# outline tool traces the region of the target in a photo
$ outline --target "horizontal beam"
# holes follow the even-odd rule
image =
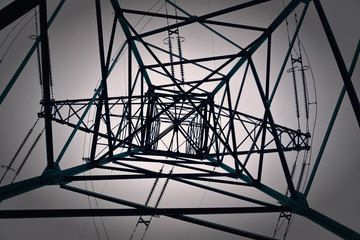
[[[63,170],[57,169],[49,171],[44,171],[44,173],[40,176],[35,177],[31,178],[11,184],[0,187],[0,202],[6,199],[8,199],[42,187],[47,185],[54,184],[60,184],[63,180],[63,176],[70,176],[82,173],[87,171],[95,167],[88,163],[80,165],[67,169]],[[97,162],[98,166],[104,165],[112,161],[108,158],[105,158]],[[116,156],[120,157],[120,156],[124,157],[128,155],[128,153],[121,153]]]
[[[175,15],[165,14],[150,12],[141,11],[130,9],[122,9],[123,13],[135,14],[143,16],[145,15],[148,16],[163,18],[169,19],[184,20],[182,21],[189,20],[189,17],[179,16]],[[209,24],[222,26],[235,28],[251,30],[258,31],[264,31],[267,29],[259,27],[247,25],[231,23],[227,22],[223,22],[205,19],[198,22],[203,23]]]
[[[254,153],[260,154],[261,152],[266,153],[275,153],[279,151],[277,148],[272,148],[274,149],[255,150],[257,149],[249,151],[245,150],[244,151],[240,151],[234,152],[238,155],[246,155],[250,152],[251,154]],[[307,146],[300,146],[298,147],[286,147],[282,148],[282,151],[286,152],[291,151],[310,150],[308,149],[311,147]],[[212,153],[208,155],[214,157],[218,155],[215,153]],[[226,155],[231,155],[231,153],[227,152],[226,152],[222,154],[225,156]]]
[[[65,181],[85,181],[106,180],[122,180],[137,179],[158,178],[168,178],[172,179],[179,178],[188,178],[195,179],[199,177],[230,177],[235,178],[236,176],[235,174],[227,173],[196,173],[192,174],[188,173],[166,174],[160,173],[147,173],[145,174],[132,174],[124,175],[126,174],[120,175],[100,175],[78,176],[64,176],[63,179]]]
[[[240,57],[247,55],[243,52],[240,54],[233,54],[225,55],[210,57],[201,58],[193,59],[182,59],[184,60],[174,62],[162,63],[162,66],[173,66],[183,64],[192,64],[202,62],[212,61],[228,59]],[[161,67],[160,64],[154,64],[150,65],[145,65],[145,68],[154,68]]]
[[[88,217],[93,216],[93,217],[129,216],[152,215],[197,215],[220,214],[236,214],[259,213],[284,212],[289,211],[289,208],[282,206],[276,207],[236,207],[214,208],[160,208],[138,209],[48,209],[26,210],[0,210],[0,219],[25,218],[47,218],[70,217]]]
[[[140,34],[139,37],[142,38],[154,35],[162,32],[181,27],[197,22],[203,22],[208,19],[212,18],[232,12],[234,12],[238,10],[245,9],[268,1],[270,0],[253,0],[255,1],[250,1],[243,3],[224,9],[210,13],[197,17],[198,16],[194,16],[185,20],[181,22],[154,30]],[[122,8],[120,12],[123,12]]]
[[[271,240],[272,238],[265,236],[246,231],[240,229],[227,226],[199,219],[183,215],[178,214],[176,215],[164,215],[172,218],[180,220],[215,229],[233,234],[250,238],[259,240],[260,239],[267,239]],[[131,207],[142,210],[153,209],[154,208],[125,200],[102,194],[93,192],[79,188],[67,185],[62,185],[61,188],[71,191],[90,196],[116,203]]]

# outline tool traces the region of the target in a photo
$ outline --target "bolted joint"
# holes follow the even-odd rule
[[[37,118],[44,118],[45,114],[44,112],[38,112],[37,116],[39,117]]]
[[[58,164],[54,164],[54,168],[50,168],[46,167],[41,176],[41,183],[46,185],[57,184],[61,181],[63,177],[62,172]]]
[[[304,194],[300,192],[297,191],[296,194],[296,199],[289,198],[287,202],[283,203],[285,205],[291,208],[291,210],[295,213],[299,215],[306,216],[310,214],[310,209],[308,203]]]
[[[260,187],[261,184],[259,180],[258,179],[254,179],[252,182],[252,185],[257,188]]]
[[[173,123],[174,125],[174,131],[177,132],[178,132],[180,123],[181,122],[177,119],[175,119]]]
[[[211,104],[214,103],[214,95],[213,94],[209,94],[206,99],[206,100],[203,101],[207,104]]]

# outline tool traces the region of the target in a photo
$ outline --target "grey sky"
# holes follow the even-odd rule
[[[91,97],[101,75],[98,57],[98,49],[94,1],[85,0],[77,1],[67,0],[49,32],[54,82],[54,99],[66,99]],[[346,95],[316,176],[308,197],[309,206],[359,232],[360,195],[356,184],[360,181],[358,170],[360,166],[359,129],[347,95]],[[300,34],[301,39],[310,60],[316,83],[318,113],[312,149],[312,165],[315,160],[343,83],[313,4],[311,3]],[[28,219],[0,220],[0,239],[97,239],[94,220],[102,240],[106,239],[104,225],[111,239],[129,239],[138,217],[111,217],[103,219],[103,224],[100,218]],[[38,78],[36,58],[34,55],[0,108],[0,131],[4,139],[0,148],[2,158],[0,165],[8,163],[28,130],[34,123],[40,110],[41,93]],[[321,1],[348,68],[350,66],[360,35],[357,24],[360,4],[357,0]],[[88,208],[90,200],[92,207],[96,206],[95,201],[52,186],[48,186],[5,201],[0,204],[0,209],[45,208]],[[145,239],[240,239],[236,236],[164,217],[160,217],[152,222]],[[233,206],[238,203],[232,199],[219,199],[216,194],[186,186],[171,181],[160,207],[185,206]],[[187,28],[181,29],[181,35],[185,37],[183,48],[184,57],[207,56],[232,53],[237,50],[199,25],[193,29]],[[0,65],[0,90],[2,91],[34,41],[27,37],[35,33],[35,22],[32,11],[27,18],[31,20],[18,37]],[[143,181],[131,186],[128,182],[113,183],[105,187],[104,183],[88,183],[86,187],[113,194],[143,204],[153,181]],[[251,12],[245,11],[220,20],[266,27],[282,8],[282,1],[274,1]],[[277,216],[271,214],[261,218],[254,216],[246,216],[238,219],[236,215],[221,216],[216,220],[242,229],[271,235],[275,227]],[[286,125],[294,126],[293,88],[287,89],[291,85],[284,80],[274,100],[273,110],[275,122]],[[338,239],[336,236],[300,216],[295,217],[287,239]],[[210,11],[237,4],[236,0],[226,1],[202,0],[196,1],[180,0],[176,3],[190,13],[198,16]],[[17,180],[21,180],[41,174],[45,165],[45,146],[43,136]],[[61,165],[62,169],[82,163],[81,157],[88,152],[89,137],[80,132],[74,140]],[[127,94],[126,80],[118,88],[118,79],[126,79],[126,59],[120,59],[110,79],[111,92],[114,96]],[[55,127],[55,156],[59,153],[72,129],[63,127]],[[279,29],[279,34],[274,37],[278,44],[274,44],[274,56],[283,56],[286,49],[287,40],[283,24]],[[230,32],[225,28],[218,28],[223,34],[244,43],[249,43],[257,34],[241,32]],[[130,1],[120,0],[120,4],[125,8],[132,8],[146,11],[158,1]],[[107,34],[113,16],[109,1],[102,1],[105,23],[108,27]],[[261,117],[262,109],[257,108],[255,99],[252,105],[244,103],[244,111]],[[353,74],[353,83],[358,95],[360,91],[360,69],[358,63]],[[167,24],[153,19],[145,26],[145,30]],[[125,39],[123,34],[118,34],[115,44],[115,51]],[[165,34],[150,40],[166,48],[162,43]],[[14,24],[0,32],[1,42]],[[185,69],[185,74],[193,76],[204,73]],[[117,207],[102,200],[97,203],[103,207]],[[139,32],[149,18],[144,18],[136,28]],[[276,189],[277,180],[269,173],[268,177]],[[276,175],[278,162],[268,166]],[[130,23],[134,24],[140,19],[127,15]],[[56,4],[54,0],[49,6],[49,16]],[[314,89],[310,85],[310,96],[314,101]],[[144,53],[144,61],[153,62],[150,57]],[[250,103],[255,97],[249,92],[247,96]],[[282,63],[273,59],[274,69]],[[284,72],[284,77],[291,82],[290,74]],[[238,83],[234,82],[232,87],[238,90]],[[249,84],[246,90],[250,91],[254,85]],[[311,111],[313,121],[315,112],[312,106]],[[209,68],[220,63],[209,63]],[[240,193],[243,189],[230,189]],[[0,7],[7,6],[5,0]],[[37,126],[36,131],[40,131],[41,127]],[[4,46],[0,54],[4,54]],[[158,4],[156,10],[162,5]]]

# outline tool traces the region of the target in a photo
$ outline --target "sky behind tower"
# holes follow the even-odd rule
[[[84,0],[75,1],[67,0],[49,31],[50,47],[54,85],[54,99],[88,98],[92,96],[101,76],[99,59],[94,1]],[[359,232],[360,228],[359,220],[360,210],[357,204],[360,200],[360,195],[356,185],[360,180],[358,173],[360,150],[358,146],[360,139],[359,128],[348,97],[346,94],[308,197],[308,203],[314,209]],[[300,37],[314,75],[317,97],[317,116],[311,155],[313,164],[316,158],[337,99],[340,94],[343,83],[313,3],[311,2],[300,33]],[[99,239],[107,239],[129,239],[138,217],[111,217],[102,219],[96,218],[24,219],[0,220],[0,239]],[[0,150],[2,156],[1,165],[8,164],[28,130],[32,127],[40,110],[41,91],[38,82],[37,62],[35,53],[0,107],[1,116],[0,129],[3,139]],[[30,11],[19,24],[12,34],[11,29],[16,26],[15,22],[0,32],[0,40],[5,42],[0,48],[0,56],[2,60],[0,64],[0,90],[3,90],[30,48],[34,41],[30,36],[36,34],[34,11]],[[324,8],[347,67],[349,68],[360,37],[360,32],[357,26],[360,3],[356,0],[322,1]],[[99,204],[103,207],[116,207],[114,205],[80,196],[52,186],[48,186],[4,201],[0,205],[0,209],[45,208],[87,208]],[[160,217],[153,222],[147,234],[148,239],[240,239],[236,236],[164,217]],[[232,53],[239,50],[200,25],[194,28],[181,28],[181,34],[185,39],[183,46],[183,57],[210,56]],[[204,206],[214,204],[235,205],[235,201],[227,199],[218,200],[217,196],[205,191],[199,192],[192,188],[183,188],[175,183],[169,188],[162,202],[163,206],[171,206],[174,202],[182,206]],[[234,13],[226,18],[219,17],[218,20],[267,27],[283,8],[283,1],[273,1],[261,7]],[[300,216],[295,217],[287,239],[339,239],[335,235]],[[274,100],[275,122],[297,126],[292,120],[294,113],[293,90],[290,84],[283,84]],[[233,216],[218,219],[234,225],[242,229],[271,235],[277,219],[272,216],[267,216],[260,220],[249,215],[244,222]],[[201,16],[206,13],[238,4],[236,0],[222,1],[207,0],[191,1],[175,1],[181,8],[193,15]],[[45,166],[45,144],[43,135],[17,179],[21,180],[41,174]],[[123,183],[109,187],[106,191],[120,191],[119,196],[124,196],[142,204],[153,183],[144,181],[139,185],[130,185]],[[78,133],[64,159],[62,169],[81,163],[90,138]],[[124,8],[146,11],[155,5],[152,11],[165,12],[162,1],[131,1],[119,0],[120,5]],[[279,28],[279,34],[275,36],[274,52],[272,62],[274,68],[281,65],[281,60],[276,60],[277,54],[283,56],[287,47],[286,25],[282,24]],[[131,24],[140,23],[134,28],[141,33],[167,24],[157,19],[143,18],[129,14],[126,16]],[[256,37],[256,33],[232,32],[225,28],[219,28],[218,31],[240,44],[247,44]],[[109,35],[113,14],[110,1],[102,1],[105,37]],[[72,129],[59,128],[55,131],[60,131],[55,140],[55,154],[59,153]],[[120,58],[114,69],[113,79],[126,79],[126,59]],[[120,83],[113,81],[111,91],[112,95],[127,95],[126,81]],[[358,63],[353,72],[353,82],[356,92],[360,92],[360,69]],[[118,34],[115,41],[115,50],[126,40],[124,34]],[[263,113],[251,104],[245,104],[244,108],[254,114]],[[149,40],[165,48],[163,41],[166,34]],[[198,77],[203,73],[185,69],[185,76]],[[48,2],[49,17],[59,1]],[[313,86],[309,86],[310,96],[313,101],[315,92]],[[311,106],[312,122],[315,118],[314,104]],[[149,62],[154,61],[144,52],[144,59]],[[0,5],[1,9],[12,1],[3,1]],[[35,130],[41,132],[42,118]],[[94,183],[98,191],[106,186]],[[286,72],[284,78],[291,80],[290,74]],[[209,63],[209,67],[217,66],[218,62]],[[9,182],[14,175],[10,174],[5,180]],[[174,9],[167,5],[168,11],[173,13]],[[290,15],[289,22],[294,22],[294,16]],[[88,183],[85,187],[92,188],[92,184]],[[3,167],[0,174],[6,171]],[[177,199],[179,192],[182,197]],[[239,87],[234,83],[234,89]],[[5,38],[10,32],[9,39]],[[288,118],[287,113],[293,116]],[[251,90],[251,84],[247,90]]]

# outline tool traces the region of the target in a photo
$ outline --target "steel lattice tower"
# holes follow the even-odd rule
[[[38,115],[44,125],[46,156],[46,167],[40,176],[4,184],[0,188],[0,201],[10,201],[14,197],[45,186],[58,187],[72,193],[96,198],[116,205],[118,207],[85,209],[81,208],[63,209],[0,210],[0,218],[30,218],[106,216],[139,216],[136,227],[141,224],[148,228],[154,217],[163,216],[253,239],[273,239],[271,232],[266,235],[212,221],[226,214],[234,214],[240,218],[248,215],[277,214],[279,218],[290,222],[294,214],[303,216],[344,239],[360,239],[359,233],[318,212],[310,207],[306,200],[343,98],[347,94],[357,121],[360,126],[360,104],[351,79],[360,50],[359,43],[348,71],[319,0],[308,1],[290,0],[266,27],[236,22],[221,21],[221,17],[246,11],[269,3],[264,0],[247,1],[199,16],[192,15],[175,2],[166,1],[166,12],[144,11],[124,8],[115,0],[106,3],[95,0],[96,18],[101,81],[90,98],[58,100],[53,98],[52,87],[52,67],[50,63],[51,25],[64,4],[64,0],[49,14],[46,0],[15,0],[0,11],[0,28],[4,28],[34,9],[38,12],[39,30],[32,48],[2,93],[0,103],[4,101],[31,56],[37,51],[42,91],[41,111]],[[314,162],[308,163],[312,137],[308,124],[311,101],[305,82],[295,83],[295,106],[289,109],[296,109],[298,120],[301,110],[305,120],[299,120],[298,124],[276,122],[278,115],[288,113],[287,109],[279,110],[274,107],[285,74],[298,74],[296,79],[304,79],[307,68],[299,51],[293,53],[295,47],[301,49],[299,34],[309,6],[315,8],[337,64],[344,86]],[[219,197],[235,199],[238,204],[229,206],[219,201],[211,207],[188,206],[184,207],[175,200],[163,207],[159,203],[174,182],[179,186],[186,186],[214,193]],[[146,197],[135,201],[124,198],[113,190],[106,192],[79,187],[83,182],[125,182],[129,184],[140,181],[149,188]],[[183,33],[194,25],[229,44],[232,53],[216,55],[211,49],[199,54],[197,48],[187,50],[192,43],[189,36]],[[89,144],[89,153],[82,158],[83,163],[64,168],[61,163],[71,156],[67,153],[79,134],[86,134]],[[289,33],[289,43],[284,47],[283,56],[274,61],[277,32],[293,16],[296,11],[296,23]],[[58,125],[72,129],[59,151],[53,151],[58,132],[53,129]],[[155,26],[145,31],[139,31],[132,20],[133,16],[159,20]],[[224,35],[215,29],[222,27],[250,35],[245,42]],[[105,24],[104,8],[105,3],[112,7],[113,21],[111,27]],[[301,170],[296,176],[295,167],[299,154],[306,156],[299,164]],[[120,61],[124,63],[121,77],[113,75]],[[116,52],[118,34],[124,35],[124,41]],[[18,175],[11,163],[3,167],[7,171],[14,171]],[[305,98],[304,111],[298,105],[301,98]],[[281,187],[273,187],[272,181],[276,178]],[[210,215],[209,220],[193,215]],[[118,87],[126,94],[116,95]],[[308,167],[310,171],[307,179],[304,174]],[[197,40],[193,32],[193,42]],[[93,121],[88,120],[93,113]]]

